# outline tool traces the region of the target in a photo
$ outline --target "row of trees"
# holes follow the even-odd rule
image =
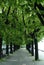
[[[14,45],[19,45],[26,44],[26,46],[29,42],[29,45],[31,40],[32,44],[32,53],[33,51],[33,44],[35,44],[35,60],[38,60],[38,46],[37,42],[43,37],[44,32],[43,28],[44,28],[43,24],[44,26],[44,15],[43,10],[44,12],[44,8],[43,5],[44,7],[43,1],[39,0],[40,1],[36,0],[32,1],[34,0],[21,0],[23,1],[19,0],[12,0],[14,1],[8,0],[10,1],[6,0],[2,0],[4,1],[0,0],[0,55],[1,57],[2,47],[2,41],[4,40],[6,45],[6,49],[7,49],[9,44],[10,44],[10,47],[11,49],[13,44],[15,48],[16,46]],[[8,50],[7,51],[8,53]]]

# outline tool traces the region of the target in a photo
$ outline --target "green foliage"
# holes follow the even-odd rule
[[[44,31],[44,30],[43,30],[44,26],[42,26],[41,22],[36,14],[37,12],[37,11],[41,13],[42,15],[44,12],[38,9],[36,11],[34,8],[34,4],[36,0],[21,0],[23,1],[19,0],[3,0],[5,1],[0,0],[0,35],[2,35],[3,40],[5,40],[8,45],[11,41],[13,44],[18,44],[23,45],[21,44],[26,44],[33,40],[33,39],[30,34],[30,33],[34,33],[35,34],[36,36],[37,34],[38,41],[43,37],[44,33],[43,31]],[[40,0],[39,1],[37,0],[37,3],[41,3],[43,6],[43,0],[42,1]],[[40,30],[36,32],[35,33],[34,32],[34,30],[38,29],[39,27]],[[23,16],[24,18],[24,23],[23,20]],[[10,6],[10,11],[9,9]],[[25,22],[25,26],[24,24]],[[23,14],[22,15],[22,13],[23,13]]]

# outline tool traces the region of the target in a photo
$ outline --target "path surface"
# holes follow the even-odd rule
[[[20,49],[14,53],[12,54],[14,55],[10,55],[5,61],[1,62],[0,61],[0,65],[44,65],[44,61],[39,60],[41,61],[34,61],[34,57],[30,56],[32,55],[30,54],[29,53],[25,48],[22,48]]]

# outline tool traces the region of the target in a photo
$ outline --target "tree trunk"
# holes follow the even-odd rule
[[[31,44],[28,44],[28,50],[31,54]]]
[[[0,36],[0,60],[2,56],[2,38]]]
[[[33,41],[32,42],[32,56],[34,56],[34,52]]]
[[[10,45],[6,44],[6,54],[9,55],[9,46]]]
[[[10,53],[13,53],[12,46],[12,41],[10,44]]]
[[[31,52],[31,44],[29,42],[26,46],[26,48],[29,52],[30,54]]]
[[[14,53],[15,51],[15,43],[14,45]]]
[[[34,39],[35,43],[35,60],[36,60],[40,59],[38,57],[38,47],[37,38]]]

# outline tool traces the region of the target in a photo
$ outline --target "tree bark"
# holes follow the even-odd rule
[[[35,60],[36,60],[40,59],[38,57],[38,46],[37,39],[36,36],[34,40],[35,42]]]
[[[14,45],[14,53],[15,51],[15,43]]]
[[[26,46],[26,48],[29,52],[30,54],[32,52],[31,48],[31,44],[29,42]]]
[[[34,52],[33,41],[32,42],[32,56],[34,56]]]
[[[9,46],[10,45],[6,44],[6,54],[9,55]]]
[[[10,53],[13,53],[12,46],[12,41],[10,44]]]

